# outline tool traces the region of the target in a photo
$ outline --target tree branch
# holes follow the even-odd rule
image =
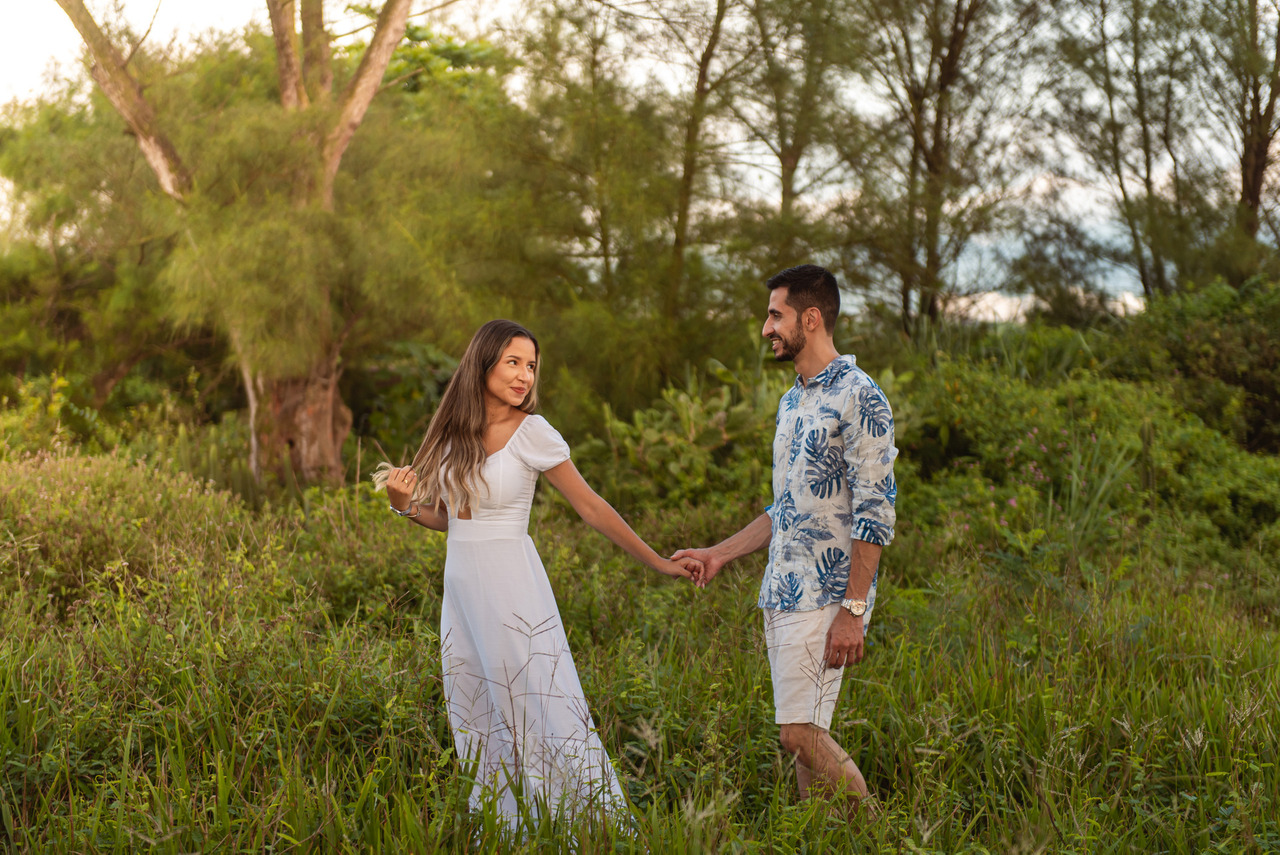
[[[93,62],[91,72],[98,85],[134,135],[145,158],[157,178],[163,192],[180,202],[190,189],[191,179],[174,146],[160,130],[154,110],[143,94],[141,87],[128,71],[121,53],[102,31],[81,0],[56,0],[81,35]]]
[[[346,88],[337,121],[325,140],[323,150],[323,170],[320,200],[324,209],[331,209],[333,204],[333,186],[342,157],[361,122],[378,88],[395,49],[403,37],[412,0],[387,0],[380,13],[374,36],[365,52],[355,75]]]

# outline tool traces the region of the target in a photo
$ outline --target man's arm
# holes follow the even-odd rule
[[[835,618],[828,633],[824,658],[828,668],[838,668],[861,661],[864,654],[863,618],[841,608]],[[850,575],[845,592],[845,598],[866,601],[882,552],[883,546],[859,540],[852,540]]]
[[[897,489],[892,467],[897,454],[892,410],[880,387],[870,385],[858,389],[846,400],[841,429],[845,442],[844,454],[854,516],[850,571],[844,598],[866,601],[883,549],[893,538]],[[828,667],[842,667],[859,662],[864,656],[863,619],[841,608],[828,632],[825,659]]]
[[[710,580],[715,577],[723,566],[735,559],[767,547],[772,533],[772,523],[768,513],[763,513],[738,532],[714,546],[707,548],[682,549],[673,555],[671,559],[692,558],[702,562],[703,568],[700,574],[695,571],[694,580],[698,587],[705,587]]]

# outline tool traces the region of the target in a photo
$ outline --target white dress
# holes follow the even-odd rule
[[[477,811],[487,798],[493,798],[501,817],[513,826],[523,809],[536,818],[540,802],[559,812],[599,811],[626,812],[626,801],[590,714],[547,574],[527,530],[537,475],[569,459],[569,448],[558,432],[541,416],[530,415],[519,425],[506,446],[486,459],[483,472],[488,487],[481,486],[470,520],[458,519],[450,512],[443,588],[441,639],[444,687],[456,750],[465,768],[476,770],[470,805]]]

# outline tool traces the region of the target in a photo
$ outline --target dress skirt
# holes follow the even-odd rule
[[[589,711],[549,580],[524,523],[455,519],[450,521],[443,584],[441,639],[444,687],[456,749],[465,769],[474,769],[475,781],[469,802],[475,811],[491,798],[501,818],[513,826],[523,809],[536,818],[543,804],[558,813],[625,812],[627,804]]]

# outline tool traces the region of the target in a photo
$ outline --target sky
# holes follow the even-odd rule
[[[45,89],[48,71],[56,64],[64,74],[72,71],[79,56],[80,38],[67,16],[54,0],[0,0],[0,18],[5,24],[0,30],[0,105],[16,99],[29,100]],[[251,22],[266,23],[266,7],[263,0],[125,0],[123,7],[125,18],[136,33],[145,32],[154,17],[155,21],[148,39],[149,44],[164,45],[174,40],[183,41],[210,29],[237,30]],[[96,0],[88,0],[89,7],[100,23],[111,4]]]
[[[55,0],[0,0],[0,95],[0,106],[15,99],[30,100],[47,88],[47,75],[52,67],[59,67],[64,75],[74,70],[82,44],[76,30]],[[265,0],[121,0],[124,16],[133,32],[142,33],[152,28],[146,44],[158,46],[185,41],[208,30],[236,31],[253,22],[268,27]],[[494,19],[509,12],[516,4],[515,0],[460,0],[441,13],[456,26],[468,31],[485,30]],[[100,24],[114,4],[113,0],[87,0],[87,5]],[[332,31],[335,17],[340,19],[347,2],[326,2],[326,15]],[[414,2],[415,11],[442,3]]]

